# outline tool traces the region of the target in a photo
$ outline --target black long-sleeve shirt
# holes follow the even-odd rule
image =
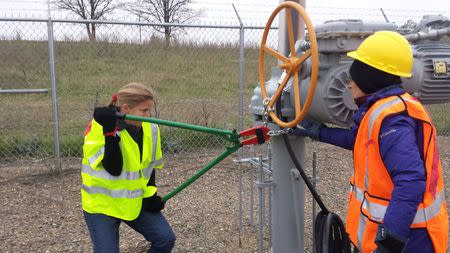
[[[102,164],[106,171],[112,175],[117,176],[121,174],[123,165],[123,159],[120,147],[120,137],[116,135],[117,136],[105,136],[105,149]],[[138,145],[140,153],[140,159],[142,162],[143,142],[143,132],[142,127],[138,127],[128,124],[123,120],[118,120],[117,125],[119,129],[123,131],[127,131],[133,139]],[[155,171],[153,170],[151,177],[147,185],[151,185],[155,186]]]

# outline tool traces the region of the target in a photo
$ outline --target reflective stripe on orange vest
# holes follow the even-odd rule
[[[448,217],[445,198],[442,168],[437,149],[435,129],[424,107],[416,99],[405,93],[400,96],[387,97],[376,102],[365,115],[359,126],[354,147],[354,164],[355,170],[352,178],[347,221],[347,231],[352,241],[362,253],[372,252],[377,247],[374,242],[378,224],[383,222],[394,185],[381,158],[379,147],[379,134],[383,120],[388,116],[398,113],[407,112],[409,116],[418,120],[422,125],[424,136],[424,142],[423,152],[427,188],[411,225],[412,228],[426,227],[432,241],[435,252],[442,253],[446,252],[448,232]]]
[[[357,200],[361,202],[362,208],[365,209],[370,216],[370,219],[380,223],[382,223],[388,206],[377,204],[379,203],[372,202],[366,198],[363,190],[357,187],[352,187],[351,191],[354,191],[355,196]],[[446,200],[444,191],[442,191],[437,194],[434,202],[429,206],[425,208],[420,208],[418,209],[412,224],[417,224],[425,222],[434,218],[438,214]]]

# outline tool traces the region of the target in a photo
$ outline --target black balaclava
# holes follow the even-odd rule
[[[360,61],[355,59],[352,64],[350,68],[350,75],[352,79],[361,90],[366,94],[371,94],[376,92],[386,87],[393,85],[397,85],[402,83],[401,78],[398,76],[390,74],[372,67]]]

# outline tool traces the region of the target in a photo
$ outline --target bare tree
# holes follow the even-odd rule
[[[181,24],[186,23],[196,17],[200,15],[201,11],[195,11],[187,6],[193,1],[191,0],[136,0],[135,7],[127,8],[127,10],[140,18],[149,22],[168,23],[172,23]],[[157,31],[164,34],[165,40],[166,45],[169,45],[173,32],[180,28],[169,26],[161,26],[157,27],[152,27]]]
[[[54,0],[54,3],[58,9],[63,10],[69,11],[86,20],[98,20],[104,17],[112,12],[123,5],[119,1],[109,0]],[[90,41],[96,41],[96,23],[86,23],[87,32],[89,37]]]

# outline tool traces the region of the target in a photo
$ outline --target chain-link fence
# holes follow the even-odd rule
[[[91,118],[93,107],[107,104],[113,94],[122,86],[130,82],[137,81],[153,87],[156,93],[156,98],[153,116],[165,119],[213,127],[229,129],[237,128],[241,119],[245,127],[251,126],[253,120],[246,110],[254,88],[258,83],[258,48],[262,34],[262,27],[173,25],[170,43],[154,28],[162,28],[163,24],[96,21],[95,26],[95,38],[89,38],[86,31],[88,23],[81,21],[55,20],[33,20],[3,19],[0,24],[1,29],[0,36],[0,88],[4,91],[17,89],[30,91],[43,88],[47,93],[0,94],[2,102],[0,128],[4,136],[0,140],[0,159],[14,161],[24,158],[51,159],[55,156],[54,128],[59,125],[59,154],[64,157],[80,157],[84,129]],[[163,144],[166,151],[176,153],[223,146],[221,139],[184,130],[162,127]],[[429,106],[440,135],[450,135],[450,123],[447,114],[449,108],[448,104]],[[52,112],[51,83],[51,72],[52,60],[56,69],[58,118],[55,122]],[[243,91],[239,93],[240,47],[244,47],[244,66]],[[277,30],[273,29],[269,34],[268,44],[277,49]],[[238,119],[239,106],[243,106],[245,117]],[[266,73],[270,75],[270,68],[276,64],[266,64]],[[244,40],[239,41],[242,28]],[[239,96],[243,96],[243,103],[239,104]],[[48,57],[52,50],[55,58]]]
[[[168,44],[163,34],[154,30],[164,24],[117,22],[95,22],[95,38],[87,36],[86,22],[62,20],[30,20],[6,19],[0,21],[0,98],[2,102],[0,128],[3,135],[0,139],[0,161],[22,161],[39,163],[43,160],[53,162],[57,156],[80,159],[82,150],[83,132],[91,118],[94,107],[106,105],[117,90],[127,83],[137,81],[153,87],[156,93],[155,105],[152,116],[164,119],[226,129],[251,127],[254,119],[247,109],[258,81],[259,46],[263,31],[262,27],[174,25],[172,37]],[[210,135],[161,126],[164,151],[174,154],[211,153],[224,147],[223,140]],[[450,135],[450,119],[448,115],[450,104],[426,105],[431,113],[440,135]],[[248,202],[250,226],[254,226],[253,215],[257,212],[253,208],[254,189],[257,174],[250,174],[248,182],[244,180],[244,192],[249,192]],[[260,203],[254,205],[264,207],[267,202],[266,216],[262,216],[259,229],[270,225],[270,196],[269,192],[260,195]],[[277,48],[278,39],[277,30],[271,29],[267,43],[273,48]],[[265,71],[267,79],[276,63],[274,57],[268,57]],[[52,102],[52,91],[56,91],[58,116],[55,120]],[[268,153],[263,150],[245,150],[245,155],[256,157],[256,153]],[[59,140],[55,142],[55,129],[58,129]],[[58,89],[52,90],[53,76]],[[240,191],[242,195],[242,175],[240,175]],[[52,75],[51,66],[56,68],[56,75]],[[255,173],[256,168],[250,168],[248,173]],[[240,84],[240,73],[244,78]],[[262,240],[258,248],[263,249]],[[306,227],[312,227],[308,222]]]
[[[43,22],[29,22],[1,22],[0,71],[0,90],[25,90],[46,89],[48,93],[0,94],[2,104],[0,115],[2,119],[0,125],[2,136],[0,140],[0,159],[13,160],[29,157],[40,159],[53,156],[53,136],[52,111],[50,95],[50,78],[47,33],[47,24]]]
[[[50,157],[54,156],[53,123],[50,92],[49,47],[47,37],[48,26],[53,30],[54,56],[56,72],[59,136],[59,147],[61,156],[80,157],[83,132],[91,117],[94,106],[106,105],[113,94],[122,86],[130,82],[137,81],[153,87],[156,97],[153,116],[169,120],[184,122],[211,127],[233,129],[237,127],[239,76],[239,27],[225,26],[178,26],[172,27],[172,38],[168,44],[163,36],[154,30],[155,25],[142,23],[116,23],[100,22],[95,24],[96,39],[88,38],[85,23],[58,21],[49,22],[42,20],[27,21],[23,20],[2,21],[2,35],[0,57],[3,58],[0,79],[1,90],[45,88],[49,90],[48,94],[1,94],[5,105],[2,109],[2,129],[4,138],[0,141],[0,155],[3,159],[18,160],[24,157]],[[193,151],[202,148],[213,148],[222,146],[222,139],[184,130],[162,127],[163,144],[166,151],[173,152]]]

